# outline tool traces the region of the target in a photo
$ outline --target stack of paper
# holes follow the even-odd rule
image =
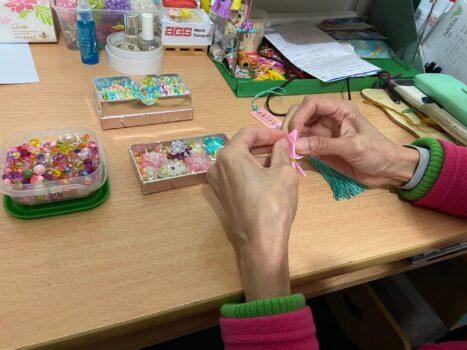
[[[39,80],[35,67],[33,59],[30,51],[29,44],[17,43],[11,44],[0,44],[0,84],[10,84],[23,83],[38,82]]]
[[[272,27],[265,36],[287,59],[297,67],[320,80],[324,82],[331,82],[351,77],[371,75],[377,73],[381,69],[363,60],[314,25],[306,22],[289,23]]]

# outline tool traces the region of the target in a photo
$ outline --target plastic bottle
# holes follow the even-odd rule
[[[84,64],[97,64],[99,61],[96,36],[95,25],[92,14],[92,11],[89,4],[89,0],[78,0],[77,13],[77,28],[78,38],[81,55],[81,59]]]

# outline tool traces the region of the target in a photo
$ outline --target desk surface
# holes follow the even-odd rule
[[[31,45],[40,80],[38,84],[0,86],[0,139],[14,132],[31,129],[78,125],[94,129],[102,138],[108,157],[111,188],[111,198],[100,207],[88,212],[33,221],[23,221],[9,217],[0,210],[0,348],[15,348],[68,338],[94,331],[106,330],[123,325],[129,328],[141,321],[153,322],[183,318],[198,312],[217,308],[223,301],[235,299],[240,295],[241,287],[233,253],[217,216],[220,206],[208,185],[200,185],[146,196],[142,195],[128,158],[127,146],[134,143],[221,132],[231,136],[243,126],[260,126],[249,114],[251,99],[236,99],[207,57],[165,56],[164,72],[178,72],[193,91],[194,121],[105,131],[101,130],[91,108],[91,77],[115,75],[105,64],[105,56],[98,66],[81,65],[78,52],[70,51],[63,45]],[[310,171],[300,182],[299,206],[290,241],[290,273],[297,285],[400,260],[408,256],[464,239],[467,231],[466,221],[413,206],[386,190],[370,190],[352,200],[339,202],[333,200],[330,189],[320,175]],[[397,142],[409,142],[412,137],[387,119],[377,108],[364,104],[357,93],[354,99],[368,118],[387,136]],[[274,108],[285,110],[289,104],[300,101],[302,97],[286,97],[273,100]]]

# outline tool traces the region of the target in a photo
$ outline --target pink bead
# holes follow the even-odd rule
[[[34,166],[33,170],[34,174],[38,175],[42,175],[44,174],[46,170],[45,166],[41,164],[38,164]]]
[[[184,158],[184,161],[190,170],[197,173],[199,172],[203,172],[207,171],[210,167],[211,165],[211,161],[209,157],[205,154],[193,154],[192,156]]]
[[[37,183],[42,182],[44,181],[44,177],[40,175],[32,175],[30,179],[30,183]]]

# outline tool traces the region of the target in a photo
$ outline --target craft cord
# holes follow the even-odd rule
[[[286,95],[286,91],[283,87],[279,86],[280,87],[276,87],[257,93],[254,97],[252,101],[252,109],[253,111],[257,111],[260,109],[259,108],[256,102],[258,98],[260,98],[266,96],[282,96]]]
[[[266,97],[265,106],[266,110],[274,116],[282,117],[286,117],[287,113],[278,113],[273,111],[270,106],[270,99],[274,96],[282,96],[286,95],[286,92],[285,87],[293,81],[293,80],[297,77],[293,76],[291,78],[287,80],[278,87],[274,89],[280,89],[284,93],[280,94],[270,93],[266,94],[267,97]],[[264,96],[265,96],[265,95],[261,95]]]

